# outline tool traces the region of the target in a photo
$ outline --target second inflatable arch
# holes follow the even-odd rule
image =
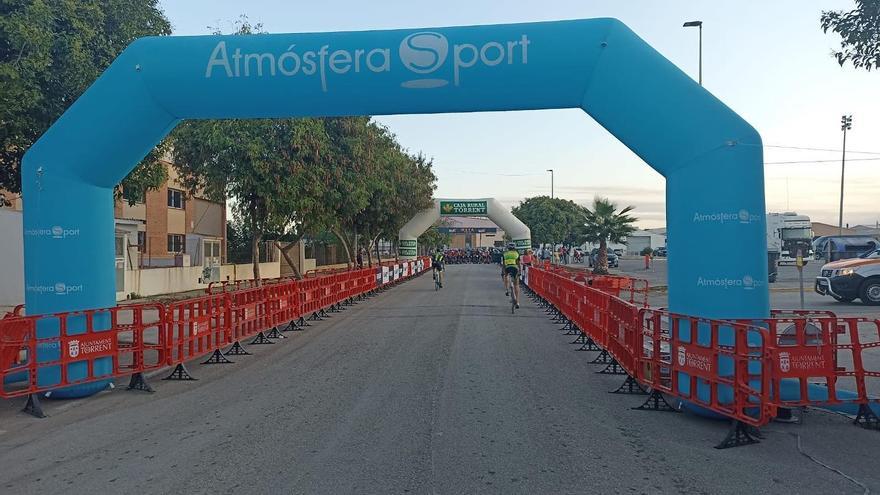
[[[399,230],[399,252],[402,259],[414,259],[417,255],[418,249],[417,238],[443,217],[462,216],[472,216],[488,218],[500,227],[516,245],[518,249],[525,249],[531,247],[531,238],[530,229],[510,212],[510,210],[494,198],[483,198],[479,199],[435,199],[433,207],[420,212]]]

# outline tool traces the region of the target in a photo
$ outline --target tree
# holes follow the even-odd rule
[[[436,178],[432,169],[432,162],[420,154],[413,156],[402,151],[395,141],[392,134],[385,132],[383,137],[387,140],[381,161],[375,169],[375,176],[371,182],[374,187],[366,208],[355,217],[354,227],[357,232],[364,232],[363,245],[369,254],[371,247],[377,247],[378,240],[384,236],[395,237],[400,228],[420,211],[431,207]],[[381,261],[377,248],[377,259]],[[371,255],[367,259],[371,264]]]
[[[216,201],[234,200],[233,211],[247,226],[245,230],[250,234],[251,254],[255,279],[259,281],[259,244],[266,234],[274,240],[277,248],[279,240],[286,240],[291,243],[280,251],[295,271],[296,266],[289,257],[289,249],[310,230],[327,221],[322,202],[328,180],[322,168],[325,162],[322,155],[331,145],[322,119],[303,119],[212,120],[186,122],[172,133],[174,164],[190,194],[198,192]],[[245,15],[236,22],[236,35],[263,34],[262,24],[250,24]],[[213,34],[221,34],[218,28]]]
[[[638,219],[627,214],[635,208],[631,205],[617,212],[617,205],[605,198],[595,197],[591,208],[584,207],[585,236],[587,241],[600,244],[594,274],[608,274],[607,242],[619,243],[636,230],[633,224]]]
[[[250,240],[251,240],[251,235],[246,224],[242,223],[238,217],[233,220],[227,220],[226,252],[226,261],[229,263],[238,264],[247,262],[252,259]]]
[[[14,193],[21,192],[20,165],[24,153],[100,75],[125,47],[137,38],[150,35],[167,35],[171,33],[170,23],[158,6],[158,0],[90,0],[44,1],[0,0],[0,132],[0,187]],[[155,161],[163,149],[147,157],[124,181],[123,186],[137,192],[157,188],[165,181],[165,167]]]
[[[402,150],[393,134],[367,117],[327,118],[324,122],[330,144],[322,158],[323,182],[327,185],[322,200],[325,215],[329,216],[328,228],[339,240],[350,263],[354,263],[357,246],[365,247],[369,254],[371,246],[378,248],[377,241],[383,235],[394,236],[399,228],[417,212],[430,206],[436,179],[433,173],[431,161],[420,155],[412,156]],[[373,263],[370,255],[367,262]]]
[[[447,246],[451,244],[451,234],[447,233],[441,233],[439,230],[439,226],[434,226],[425,231],[417,240],[419,246],[421,246],[428,251],[435,249],[439,246]]]
[[[251,251],[255,279],[260,280],[259,259],[259,244],[265,232],[283,230],[296,223],[296,215],[313,208],[314,189],[321,187],[315,174],[319,167],[321,149],[327,144],[321,121],[314,119],[259,119],[255,120],[216,120],[187,122],[178,128],[173,135],[174,151],[174,165],[190,194],[199,193],[217,202],[233,198],[233,212],[242,219],[246,219],[251,237]]]
[[[532,245],[560,242],[571,245],[577,245],[585,242],[583,221],[584,215],[583,208],[571,201],[558,198],[552,198],[545,196],[540,196],[526,199],[511,210],[513,214],[530,228]]]
[[[347,234],[351,229],[353,218],[367,206],[373,186],[371,182],[373,178],[371,171],[373,165],[369,151],[373,138],[369,129],[369,117],[322,118],[328,144],[322,153],[320,164],[320,181],[326,185],[318,200],[322,205],[322,224],[331,233],[337,237],[346,253],[346,257],[349,263],[353,263],[354,258],[352,251],[357,235],[353,231],[350,239]]]
[[[856,0],[856,9],[847,12],[843,11],[823,11],[821,17],[821,26],[825,34],[830,30],[841,36],[841,50],[832,52],[842,67],[848,61],[856,68],[863,68],[868,70],[880,68],[880,0]]]

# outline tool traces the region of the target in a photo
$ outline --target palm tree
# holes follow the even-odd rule
[[[588,242],[599,244],[599,251],[593,273],[600,274],[608,274],[607,242],[620,243],[637,229],[632,224],[638,219],[627,214],[635,208],[630,205],[618,212],[616,204],[605,198],[597,197],[593,201],[592,208],[583,207],[585,223],[586,238]]]

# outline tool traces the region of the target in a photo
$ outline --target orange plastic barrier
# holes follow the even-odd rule
[[[0,397],[17,397],[99,380],[166,367],[169,348],[166,338],[165,307],[160,304],[145,304],[41,316],[30,316],[0,320]],[[56,336],[44,337],[45,333],[56,333]],[[12,380],[22,375],[23,381]]]
[[[269,320],[269,325],[276,327],[293,322],[301,316],[299,294],[302,284],[298,281],[292,281],[288,283],[281,283],[267,286],[264,288],[266,303],[266,308]]]
[[[167,366],[179,363],[207,354],[240,338],[240,334],[246,331],[241,319],[241,313],[248,312],[251,322],[255,322],[257,318],[256,303],[247,309],[243,307],[242,299],[250,298],[256,300],[260,289],[249,289],[245,291],[223,294],[208,295],[198,298],[175,302],[168,305],[165,330],[169,347],[166,359]],[[235,327],[231,326],[231,321],[235,321]]]
[[[827,316],[826,312],[813,312],[804,317],[781,317],[758,320],[748,320],[749,324],[756,325],[767,329],[770,336],[770,357],[772,364],[772,402],[778,407],[819,406],[823,405],[832,406],[851,405],[856,407],[880,404],[880,398],[869,393],[869,381],[874,379],[873,390],[880,388],[880,368],[869,369],[867,365],[869,354],[873,354],[874,362],[880,357],[880,320],[867,318]],[[792,390],[783,384],[783,380],[794,383],[796,390]],[[792,315],[790,311],[776,316]]]
[[[618,297],[622,290],[637,286],[620,278],[595,277],[569,270],[545,267],[529,266],[527,274],[528,286],[548,307],[548,311],[575,325],[582,335],[575,343],[584,343],[582,349],[603,351],[594,363],[608,363],[608,373],[623,372],[630,376],[620,390],[628,386],[631,393],[641,392],[643,387],[651,390],[655,409],[663,398],[656,393],[669,395],[751,426],[765,425],[782,407],[813,406],[843,406],[855,415],[858,406],[857,422],[876,429],[879,422],[875,413],[880,400],[869,393],[880,385],[880,369],[871,369],[865,366],[880,357],[880,321],[864,318],[839,318],[829,311],[773,310],[772,318],[742,321],[711,320],[642,307],[644,303]],[[736,429],[731,435],[736,445],[744,431]]]
[[[20,307],[0,320],[0,398],[39,394],[56,389],[94,381],[136,374],[140,381],[132,383],[131,388],[150,389],[143,379],[143,372],[176,366],[172,378],[189,378],[183,363],[214,353],[209,362],[228,362],[219,351],[233,344],[232,354],[246,353],[240,347],[240,340],[256,335],[265,343],[267,336],[262,334],[271,328],[268,339],[285,324],[291,327],[306,314],[322,312],[375,290],[382,283],[382,270],[392,266],[396,282],[422,273],[431,264],[426,257],[413,262],[397,263],[357,270],[341,270],[299,281],[285,278],[268,280],[209,284],[205,296],[164,304],[129,305],[106,309],[37,316],[22,316]]]
[[[666,311],[641,309],[639,317],[642,323],[641,341],[636,379],[654,390],[680,398],[715,412],[753,426],[762,426],[771,420],[776,411],[770,400],[771,365],[765,330],[751,325],[720,320],[712,320],[670,313]]]
[[[776,411],[770,399],[770,355],[766,330],[748,324],[696,318],[643,308],[633,302],[617,297],[620,288],[628,286],[618,278],[589,277],[566,270],[531,267],[528,275],[530,288],[551,305],[570,322],[575,323],[585,339],[602,352],[595,362],[608,364],[607,373],[625,373],[643,387],[688,401],[717,413],[753,426],[765,424]],[[696,341],[698,332],[707,342]]]

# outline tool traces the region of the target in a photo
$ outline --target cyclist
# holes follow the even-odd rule
[[[439,285],[441,289],[443,286],[443,275],[445,260],[445,256],[442,247],[438,247],[433,257],[432,261],[433,275],[436,280],[439,276]]]
[[[518,275],[520,271],[520,255],[516,248],[515,244],[511,242],[507,244],[507,249],[502,255],[502,276],[504,283],[506,296],[510,296],[510,284],[513,284],[514,297],[516,308],[519,308],[519,282]]]

